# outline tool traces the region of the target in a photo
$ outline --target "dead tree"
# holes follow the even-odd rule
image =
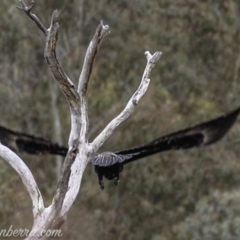
[[[59,229],[66,219],[67,214],[75,199],[79,191],[83,174],[90,158],[113,132],[115,128],[130,116],[133,112],[139,101],[146,91],[150,82],[149,76],[155,64],[161,55],[161,52],[157,52],[152,55],[147,51],[145,54],[147,62],[140,85],[127,104],[124,110],[107,125],[103,131],[90,144],[88,141],[88,124],[87,101],[87,89],[95,58],[100,44],[104,38],[109,32],[109,25],[104,25],[101,21],[88,47],[85,57],[77,88],[69,78],[58,61],[56,54],[56,48],[59,25],[58,20],[58,10],[53,11],[50,27],[46,28],[34,13],[32,13],[33,1],[31,6],[27,6],[23,0],[20,0],[21,7],[17,7],[24,11],[36,24],[46,37],[45,49],[44,54],[47,64],[52,75],[64,94],[69,105],[71,118],[71,129],[68,143],[69,149],[63,165],[61,175],[51,204],[47,209],[44,205],[43,197],[31,172],[22,159],[5,146],[0,144],[0,156],[14,168],[20,176],[31,198],[33,206],[33,214],[34,220],[31,233],[26,239],[48,239],[48,236],[44,235],[47,230],[54,229]]]

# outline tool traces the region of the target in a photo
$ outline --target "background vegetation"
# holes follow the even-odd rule
[[[56,0],[46,1],[40,0],[35,3],[34,11],[46,26],[50,23],[51,12],[57,8],[61,11],[58,53],[62,65],[72,80],[77,82],[86,49],[100,19],[111,26],[111,32],[102,45],[95,64],[89,90],[90,139],[94,138],[113,117],[120,112],[138,85],[146,62],[143,52],[147,50],[153,51],[160,50],[164,53],[151,75],[151,86],[132,117],[122,124],[101,150],[120,150],[148,142],[162,135],[218,116],[235,108],[240,105],[240,2],[236,0],[178,0],[140,0],[136,1],[114,0],[91,1],[79,0]],[[121,176],[121,183],[119,187],[115,187],[112,182],[105,182],[106,188],[102,193],[99,188],[93,168],[89,166],[85,173],[80,193],[63,227],[64,239],[102,239],[107,240],[118,239],[179,240],[229,240],[240,239],[240,155],[239,142],[240,125],[238,121],[228,135],[221,142],[206,148],[177,152],[172,151],[156,155],[126,166]],[[16,10],[17,1],[2,0],[0,6],[0,117],[0,125],[67,144],[70,125],[68,107],[64,97],[55,86],[44,61],[44,36],[22,11]],[[0,160],[0,229],[7,228],[11,225],[15,228],[31,227],[32,221],[31,202],[18,176],[5,162]],[[46,156],[31,156],[20,154],[35,175],[47,204],[51,201],[57,182],[58,165],[54,157]],[[60,138],[55,127],[58,115],[61,126]],[[53,109],[57,109],[57,113],[53,115]]]

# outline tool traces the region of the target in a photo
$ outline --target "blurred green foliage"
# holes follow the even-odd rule
[[[102,150],[120,150],[151,141],[159,136],[215,117],[239,106],[240,43],[240,2],[235,0],[224,1],[205,0],[168,0],[112,1],[56,0],[48,1],[38,0],[34,7],[34,12],[48,27],[52,11],[56,8],[60,10],[60,26],[58,48],[58,56],[69,77],[77,84],[86,49],[100,20],[111,26],[111,33],[102,44],[95,63],[89,88],[89,101],[90,141],[94,138],[112,118],[121,111],[139,84],[146,61],[143,53],[147,50],[152,51],[160,50],[164,53],[151,75],[151,84],[147,93],[141,101],[132,117],[122,124],[102,148]],[[239,187],[240,181],[239,140],[240,124],[236,123],[233,130],[219,143],[204,149],[165,153],[130,164],[121,175],[121,184],[117,189],[112,182],[107,182],[105,191],[101,192],[97,183],[97,178],[91,166],[86,170],[79,195],[63,227],[64,239],[103,239],[198,240],[228,240],[240,239],[240,202]],[[0,64],[0,124],[16,130],[63,142],[66,146],[70,127],[69,110],[63,95],[58,90],[57,107],[61,118],[62,139],[54,139],[54,119],[51,107],[51,76],[44,61],[44,37],[32,21],[27,18],[24,13],[15,8],[19,1],[2,0],[0,6],[0,43],[1,47]],[[0,229],[7,228],[12,224],[16,227],[32,227],[31,201],[18,176],[5,162],[0,161]],[[44,156],[30,156],[23,154],[21,156],[33,172],[46,201],[46,205],[50,203],[56,187],[56,169],[54,157]]]

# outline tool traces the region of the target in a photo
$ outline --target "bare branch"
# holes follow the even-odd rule
[[[87,92],[87,87],[91,73],[94,61],[99,47],[102,41],[106,35],[110,33],[108,25],[103,25],[103,21],[102,20],[96,30],[95,34],[88,47],[85,57],[83,67],[79,78],[78,93],[79,91],[79,95],[81,91],[83,95]]]
[[[59,62],[56,56],[56,51],[57,35],[59,27],[58,20],[58,12],[59,11],[55,10],[52,15],[51,24],[47,36],[46,41],[46,45],[44,55],[50,70],[55,80],[56,80],[64,94],[69,104],[71,112],[71,131],[69,139],[69,150],[66,158],[64,162],[63,169],[61,176],[55,196],[53,202],[56,208],[57,209],[61,208],[65,196],[68,189],[68,185],[71,172],[71,167],[76,158],[78,151],[78,146],[80,134],[80,105],[79,96],[73,84],[64,71]]]
[[[58,12],[59,11],[55,10],[52,15],[51,23],[47,37],[46,41],[46,45],[44,54],[46,61],[53,76],[59,85],[65,96],[69,104],[71,112],[73,116],[72,122],[73,126],[71,126],[75,129],[71,129],[75,132],[79,132],[79,128],[76,123],[80,120],[77,119],[80,117],[80,104],[78,92],[76,90],[74,85],[64,71],[58,60],[56,56],[56,51],[57,35],[59,27],[58,20]],[[75,138],[71,137],[75,134],[70,134],[70,144]]]
[[[82,70],[79,79],[78,91],[80,96],[81,106],[81,125],[80,140],[80,144],[83,144],[87,142],[88,123],[87,102],[87,89],[94,61],[96,56],[101,42],[106,35],[110,33],[108,25],[103,25],[103,24],[102,20],[96,30],[95,34],[89,45],[86,53]]]
[[[21,5],[21,7],[16,6],[16,8],[21,10],[25,12],[29,17],[30,18],[35,22],[40,30],[46,35],[47,35],[47,30],[46,28],[36,15],[31,12],[32,9],[34,5],[34,1],[33,0],[31,1],[31,5],[29,6],[26,5],[24,1],[25,0],[19,0],[19,1]]]
[[[147,64],[143,74],[142,80],[139,87],[136,92],[132,96],[124,110],[106,126],[104,130],[100,133],[90,145],[90,150],[92,153],[96,152],[101,145],[105,142],[108,137],[112,134],[116,127],[124,121],[131,115],[142,96],[144,95],[147,89],[150,82],[149,76],[150,76],[151,71],[161,56],[162,52],[157,52],[152,55],[148,52],[144,52],[147,59]]]
[[[50,70],[54,78],[58,83],[59,84],[61,89],[65,95],[69,103],[71,111],[75,114],[79,114],[79,97],[77,92],[75,89],[74,85],[70,79],[68,77],[64,71],[58,60],[56,56],[56,45],[58,37],[57,36],[59,25],[57,20],[58,18],[58,12],[56,9],[53,13],[52,18],[51,25],[49,29],[49,33],[47,37],[45,50],[44,55]]]
[[[36,182],[31,172],[24,162],[13,152],[11,150],[0,143],[0,156],[13,167],[16,172],[18,173],[22,180],[31,198],[33,206],[33,211],[34,219],[40,211],[41,213],[44,209],[43,199],[42,197]]]

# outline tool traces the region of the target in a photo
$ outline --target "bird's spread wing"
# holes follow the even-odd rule
[[[118,162],[126,164],[130,162],[156,153],[173,149],[184,149],[196,147],[205,146],[215,142],[222,138],[225,134],[231,127],[234,123],[240,111],[240,107],[231,112],[213,120],[182,130],[159,138],[147,144],[135,148],[117,152],[114,154],[120,158],[114,157],[119,160]],[[105,155],[105,159],[100,160],[105,162],[105,167],[107,162],[112,163]]]
[[[63,156],[66,156],[68,149],[45,139],[36,137],[34,136],[23,133],[16,132],[1,126],[0,127],[0,142],[4,145],[10,148],[12,151],[17,152],[24,152],[32,154],[39,154],[37,155],[46,154],[55,154]]]
[[[105,152],[98,154],[91,158],[90,163],[96,166],[105,167],[111,166],[117,163],[125,164],[156,153],[173,149],[185,149],[194,147],[205,146],[215,142],[222,138],[231,127],[235,121],[240,111],[240,108],[237,109],[216,119],[212,120],[184,130],[161,137],[147,144],[134,148],[113,153],[114,152]],[[32,154],[55,154],[63,156],[66,156],[68,148],[60,146],[47,140],[23,133],[16,132],[1,126],[0,127],[0,142],[16,152],[24,152]]]
[[[118,185],[120,180],[119,176],[123,169],[123,165],[125,164],[156,153],[173,149],[184,149],[208,145],[217,141],[224,136],[234,123],[240,111],[240,106],[239,108],[227,114],[215,119],[178,132],[161,137],[147,144],[134,148],[113,153],[114,152],[104,152],[96,155],[90,159],[90,163],[95,166],[95,172],[97,173],[101,189],[104,189],[103,176],[110,180],[113,179],[116,186]],[[24,152],[32,154],[55,154],[63,156],[67,156],[68,148],[60,146],[47,140],[23,133],[16,132],[0,126],[0,142],[11,149],[16,152]]]

